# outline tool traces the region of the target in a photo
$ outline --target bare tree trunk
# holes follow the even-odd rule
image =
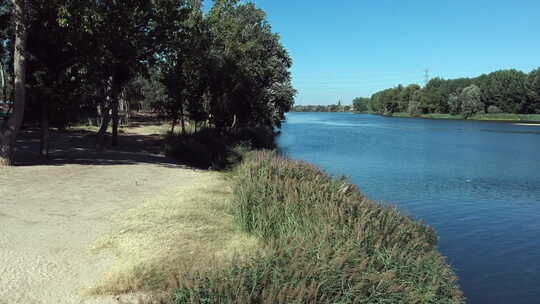
[[[113,79],[112,90],[112,146],[115,147],[118,145],[118,136],[119,116],[119,93],[120,91],[117,84],[116,83],[116,79]]]
[[[118,145],[118,141],[117,137],[118,137],[119,113],[119,104],[118,99],[116,96],[114,99],[113,97],[112,108],[112,146],[115,147]]]
[[[100,126],[103,120],[103,103],[101,102],[100,101],[97,105],[96,117],[95,126]]]
[[[112,76],[107,80],[107,85],[105,89],[105,99],[101,107],[101,125],[96,137],[96,149],[101,152],[104,148],[107,130],[111,119],[110,111],[110,107],[114,105],[114,80]]]
[[[11,115],[4,121],[0,127],[0,166],[6,166],[13,165],[14,161],[14,146],[16,141],[16,137],[22,123],[24,115],[26,96],[26,49],[27,27],[25,15],[26,11],[25,4],[26,0],[13,0],[15,31],[14,69],[15,87],[15,94],[13,111]]]
[[[49,124],[48,101],[45,97],[42,102],[41,109],[41,130],[40,153],[40,157],[45,158],[47,158],[49,153]]]
[[[131,116],[130,114],[131,114],[130,104],[128,100],[126,91],[127,90],[123,89],[121,94],[120,95],[119,104],[120,102],[120,125],[129,125]]]
[[[183,103],[180,107],[180,115],[181,125],[181,129],[182,135],[185,135],[185,123],[184,110]]]
[[[172,121],[171,132],[171,136],[174,136],[174,132],[176,124],[176,119],[173,119]]]
[[[102,107],[102,115],[101,126],[97,134],[96,139],[96,149],[100,151],[102,151],[104,148],[105,139],[106,135],[106,131],[107,131],[110,119],[109,110],[106,106]]]
[[[7,85],[5,77],[5,71],[4,66],[1,60],[0,61],[0,70],[1,74],[2,90],[2,100],[5,104],[7,101]]]

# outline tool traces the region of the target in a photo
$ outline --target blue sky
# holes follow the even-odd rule
[[[295,104],[330,104],[339,101],[349,104],[354,97],[368,97],[376,91],[397,85],[413,83],[423,84],[426,68],[431,77],[439,76],[445,78],[472,77],[500,69],[515,68],[527,72],[540,66],[540,0],[435,0],[392,0],[289,0],[255,0],[256,5],[265,11],[274,31],[279,33],[294,62],[292,70],[293,83],[298,92]]]

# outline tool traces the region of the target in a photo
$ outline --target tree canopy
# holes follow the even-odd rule
[[[88,121],[100,125],[95,146],[101,148],[105,143],[107,127],[112,124],[112,145],[117,144],[118,125],[129,115],[130,109],[150,109],[170,119],[173,128],[179,122],[184,130],[185,123],[210,126],[222,133],[236,132],[241,129],[261,127],[272,130],[280,125],[285,113],[291,109],[296,92],[291,83],[290,69],[293,63],[278,35],[273,32],[264,12],[253,4],[234,0],[216,0],[209,12],[204,14],[200,0],[145,0],[105,1],[45,0],[27,1],[21,0],[27,17],[24,21],[28,42],[23,51],[29,60],[23,71],[28,79],[28,94],[23,100],[27,114],[23,123],[40,123],[45,130],[50,125],[63,128],[71,124]],[[15,5],[4,0],[0,5],[1,70],[3,82],[0,124],[4,124],[13,111],[15,50]]]
[[[386,115],[391,115],[397,112],[407,112],[412,115],[417,115],[435,113],[459,114],[469,118],[473,108],[475,113],[493,113],[536,114],[540,113],[539,84],[539,69],[533,70],[528,74],[512,69],[510,70],[500,70],[474,78],[462,78],[452,79],[432,78],[424,87],[414,84],[406,86],[401,85],[374,93],[367,103],[370,112]],[[469,98],[474,91],[474,99]],[[472,107],[470,100],[474,100]],[[475,98],[478,92],[479,99]]]

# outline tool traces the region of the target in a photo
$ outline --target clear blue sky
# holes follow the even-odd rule
[[[337,1],[309,0],[255,0],[256,5],[265,11],[274,31],[279,33],[294,62],[292,70],[294,87],[298,90],[296,104],[330,104],[339,101],[349,104],[354,97],[368,97],[374,92],[400,84],[424,83],[424,69],[429,69],[431,77],[439,76],[445,78],[472,77],[500,69],[514,68],[527,72],[540,66],[540,0],[408,0],[341,0]]]

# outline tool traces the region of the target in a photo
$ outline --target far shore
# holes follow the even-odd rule
[[[442,114],[438,113],[422,114],[419,116],[414,116],[408,113],[398,112],[391,115],[384,115],[376,113],[362,112],[353,112],[356,114],[367,114],[378,115],[387,117],[408,118],[434,119],[441,120],[455,120],[472,121],[495,122],[510,123],[515,125],[536,126],[540,126],[540,114],[512,114],[508,113],[486,114],[478,114],[466,119],[462,115]]]

